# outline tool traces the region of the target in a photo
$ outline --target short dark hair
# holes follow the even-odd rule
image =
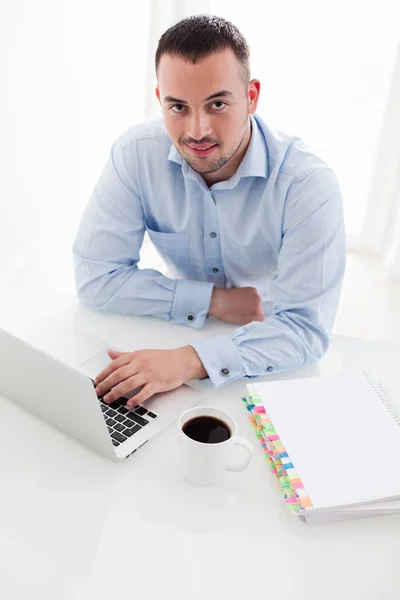
[[[250,51],[246,40],[239,30],[230,22],[220,17],[204,14],[190,16],[181,20],[164,32],[159,40],[155,58],[155,68],[157,73],[161,57],[165,54],[182,58],[195,64],[217,51],[221,51],[227,48],[231,48],[242,66],[243,76],[246,86],[250,80],[250,72],[249,59]]]

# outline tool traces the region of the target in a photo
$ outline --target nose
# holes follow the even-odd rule
[[[194,114],[194,112],[190,118],[190,122],[186,134],[187,138],[193,140],[198,141],[202,141],[206,137],[211,135],[212,130],[209,116],[205,114]]]

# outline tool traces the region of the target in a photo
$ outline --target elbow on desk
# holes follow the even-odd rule
[[[103,294],[95,291],[94,287],[93,282],[88,282],[83,284],[77,281],[75,282],[76,294],[79,302],[86,306],[94,311],[100,311],[104,310],[107,303],[107,300],[105,303]]]
[[[303,358],[303,364],[312,364],[318,362],[324,355],[329,348],[331,336],[331,328],[325,323],[321,323],[321,321],[314,316],[296,311],[285,311],[280,314],[279,318],[291,332],[292,335],[295,334],[293,339],[297,339],[298,352]]]
[[[309,350],[310,354],[310,364],[315,363],[322,359],[329,347],[330,343],[330,336],[324,331],[321,330],[314,333],[314,342]]]
[[[75,265],[75,287],[78,300],[83,304],[92,310],[98,312],[103,311],[134,315],[145,314],[150,314],[146,309],[145,311],[140,299],[135,297],[135,287],[130,281],[129,290],[129,298],[127,298],[127,290],[125,286],[127,282],[132,276],[132,272],[136,270],[136,267],[129,265],[120,266],[105,272],[104,267],[99,269],[99,273],[94,273],[87,263],[82,262]]]
[[[72,254],[74,273],[75,289],[79,301],[94,311],[99,311],[126,312],[126,307],[121,311],[118,300],[118,291],[131,276],[133,271],[137,268],[135,264],[123,264],[116,262],[108,261],[101,257],[99,258],[95,255],[89,258],[85,253],[77,237],[72,246]]]
[[[315,328],[311,331],[310,336],[310,342],[311,343],[307,344],[308,348],[308,358],[305,362],[309,364],[313,364],[319,362],[323,357],[327,351],[329,347],[331,339],[331,334],[326,329],[321,327],[322,328]]]
[[[113,277],[114,271],[107,273],[101,273],[96,276],[90,273],[88,266],[85,263],[75,264],[74,274],[75,280],[75,288],[78,299],[80,302],[94,311],[108,310],[110,301],[114,297],[115,293],[114,286],[110,286],[107,290],[108,285]]]

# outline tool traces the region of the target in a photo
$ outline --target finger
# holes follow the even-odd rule
[[[153,394],[158,392],[154,384],[146,384],[143,388],[138,394],[133,397],[129,399],[126,405],[129,408],[142,403],[151,397]]]
[[[93,383],[97,386],[101,384],[115,371],[124,366],[130,362],[130,357],[126,356],[122,356],[114,360],[105,367],[96,377]]]
[[[115,370],[127,364],[130,360],[129,353],[115,359],[102,370],[95,378],[94,382],[96,386],[103,381]]]
[[[111,356],[115,358],[121,356],[125,354],[128,354],[128,352],[122,352],[116,351],[112,349],[109,349],[108,352],[109,356]]]
[[[138,388],[146,383],[146,377],[142,374],[135,374],[127,378],[121,383],[115,387],[103,398],[106,403],[110,403],[122,397],[127,395],[134,390]]]
[[[130,377],[131,376],[136,374],[135,368],[131,361],[127,364],[114,371],[105,379],[101,383],[96,386],[96,393],[99,395],[103,395],[110,391],[113,388]]]

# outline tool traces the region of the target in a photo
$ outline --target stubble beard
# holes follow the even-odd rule
[[[249,112],[246,117],[245,124],[244,132],[239,143],[236,148],[227,155],[223,155],[215,159],[211,164],[203,168],[199,167],[199,163],[202,159],[196,159],[191,156],[183,155],[183,157],[193,170],[199,173],[204,174],[208,174],[213,173],[217,171],[227,164],[235,155],[241,147],[246,136],[248,131],[249,123]]]

